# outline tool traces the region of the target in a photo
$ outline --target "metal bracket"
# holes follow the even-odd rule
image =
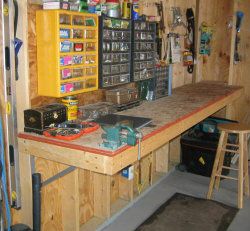
[[[53,176],[49,178],[43,182],[42,183],[41,187],[42,185],[42,187],[47,185],[60,178],[72,172],[77,168],[73,166],[71,166],[67,168]]]

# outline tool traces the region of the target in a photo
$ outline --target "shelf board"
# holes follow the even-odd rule
[[[60,93],[60,96],[58,97],[62,97],[72,95],[78,94],[91,91],[97,90],[99,88],[96,86],[94,87],[82,89],[75,91],[64,93]]]
[[[133,31],[138,32],[143,32],[154,33],[156,31],[152,30],[142,30],[136,29]]]
[[[82,76],[74,78],[71,78],[63,80],[60,81],[61,85],[63,83],[69,83],[73,82],[71,83],[85,80],[92,79],[97,79],[97,75],[93,75],[91,76]]]
[[[63,24],[59,24],[59,28],[66,29],[86,29],[97,30],[97,27],[96,26],[92,26],[78,25],[73,25]]]
[[[153,39],[135,39],[136,40],[133,42],[137,42],[138,44],[138,42],[142,43],[143,41],[143,43],[147,42],[148,43],[155,43],[155,40]]]
[[[91,64],[86,64],[82,63],[84,64],[69,65],[64,66],[60,66],[60,70],[67,69],[79,68],[86,67],[97,67],[97,63]]]
[[[60,38],[60,42],[67,41],[71,41],[79,43],[92,42],[98,42],[98,39],[96,38],[91,39],[81,38]]]
[[[106,30],[119,31],[123,31],[130,32],[130,28],[125,29],[121,28],[114,28],[104,27],[102,28]]]
[[[127,61],[115,62],[103,62],[103,66],[106,65],[114,65],[125,64],[129,64],[130,63],[128,59]]]
[[[96,51],[83,51],[79,52],[60,52],[60,54],[61,56],[66,55],[94,55],[98,52]]]

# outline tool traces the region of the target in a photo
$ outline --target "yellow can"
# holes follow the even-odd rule
[[[131,4],[132,3],[125,1],[124,1],[122,5],[123,18],[128,19],[130,18],[130,12],[131,8],[130,10]]]
[[[77,119],[78,109],[78,101],[76,97],[74,96],[67,96],[62,99],[62,103],[67,107],[67,114],[68,120],[75,120]]]

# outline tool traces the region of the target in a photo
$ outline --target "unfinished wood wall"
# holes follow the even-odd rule
[[[232,28],[227,27],[231,21],[232,23],[233,9],[233,0],[199,0],[199,11],[198,26],[200,27],[202,22],[206,23],[213,28],[213,35],[211,43],[211,56],[204,55],[200,55],[197,49],[197,71],[196,78],[197,81],[206,80],[216,80],[228,82],[230,62],[231,45],[232,33]],[[200,30],[198,33],[198,39],[200,40]],[[200,41],[198,41],[198,50],[199,48]]]
[[[239,85],[244,86],[244,96],[229,108],[229,112],[232,118],[242,121],[250,125],[250,10],[249,12],[250,6],[250,0],[246,0],[242,1],[238,0],[235,0],[234,11],[235,12],[239,10],[244,12],[244,17],[240,34],[239,54],[241,58],[241,62],[235,65],[234,63],[232,66],[232,75],[230,76],[229,83],[235,85]]]
[[[177,27],[173,29],[172,30],[171,26],[173,19],[173,14],[172,7],[180,7],[182,15],[183,22],[186,23],[186,9],[188,8],[192,8],[195,14],[196,12],[196,0],[164,0],[166,1],[161,1],[163,2],[164,14],[164,20],[166,28],[165,33],[163,37],[163,41],[164,43],[168,42],[166,37],[169,32],[179,33],[181,36],[181,46],[183,51],[184,49],[184,36],[186,33],[186,28],[182,26]],[[177,63],[173,65],[173,88],[175,88],[181,86],[185,84],[191,83],[193,78],[193,74],[189,74],[186,67],[184,67],[182,63]],[[155,16],[159,16],[158,15],[157,9],[155,3],[158,3],[162,0],[154,0],[156,1],[148,0],[143,0],[141,4],[142,14]],[[167,47],[166,45],[167,44],[163,45],[163,52],[165,55],[165,51]]]
[[[61,100],[49,97],[39,96],[37,93],[37,69],[36,46],[36,31],[35,12],[43,7],[42,6],[34,3],[39,3],[39,1],[30,1],[28,8],[28,18],[29,24],[28,35],[29,53],[30,89],[29,91],[31,106],[38,106],[49,103],[59,101]],[[172,21],[172,14],[171,7],[176,6],[181,7],[184,23],[186,19],[185,14],[185,9],[191,7],[195,10],[196,0],[166,0],[168,1],[163,1],[164,5],[165,20],[166,26],[166,33],[170,32],[170,25]],[[173,68],[173,88],[192,82],[193,75],[188,73],[185,66],[184,68],[181,62],[180,64],[175,64]],[[101,101],[105,99],[103,90],[98,90],[93,92],[77,95],[80,105]],[[152,1],[144,0],[145,4],[150,7],[149,14],[153,15],[157,15],[157,11],[155,3],[160,1]],[[186,31],[184,27],[178,28],[174,31],[183,35]],[[181,42],[183,47],[184,36],[182,36]]]
[[[242,0],[199,0],[199,23],[206,22],[214,28],[214,32],[212,42],[212,54],[209,56],[198,55],[197,58],[196,81],[207,80],[216,80],[223,81],[230,84],[244,86],[245,89],[244,94],[237,102],[229,106],[227,110],[227,117],[233,119],[250,124],[250,81],[249,77],[250,67],[249,65],[250,61],[250,45],[249,41],[250,35],[250,15],[249,10],[250,4],[250,0],[240,1]],[[240,38],[239,52],[242,60],[239,64],[234,64],[233,62],[235,35],[235,22],[236,24],[235,13],[239,10],[245,13],[241,31]],[[233,24],[233,27],[229,27],[229,24]]]

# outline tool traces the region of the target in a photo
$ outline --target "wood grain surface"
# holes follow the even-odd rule
[[[152,102],[145,102],[139,106],[120,113],[121,114],[135,116],[152,118],[152,123],[155,127],[146,127],[142,129],[144,136],[144,140],[159,132],[164,129],[189,117],[192,121],[192,115],[199,111],[204,109],[209,106],[221,101],[224,98],[236,92],[242,92],[240,87],[227,86],[222,83],[212,82],[207,81],[183,86],[174,90],[172,96],[162,98]],[[121,151],[115,151],[113,152],[99,146],[102,142],[101,135],[104,132],[100,129],[87,135],[83,136],[76,140],[72,141],[62,141],[30,133],[21,133],[18,137],[27,139],[40,141],[53,144],[96,153],[112,155]],[[117,150],[122,150],[125,148],[123,147]],[[201,121],[204,118],[200,118]]]

